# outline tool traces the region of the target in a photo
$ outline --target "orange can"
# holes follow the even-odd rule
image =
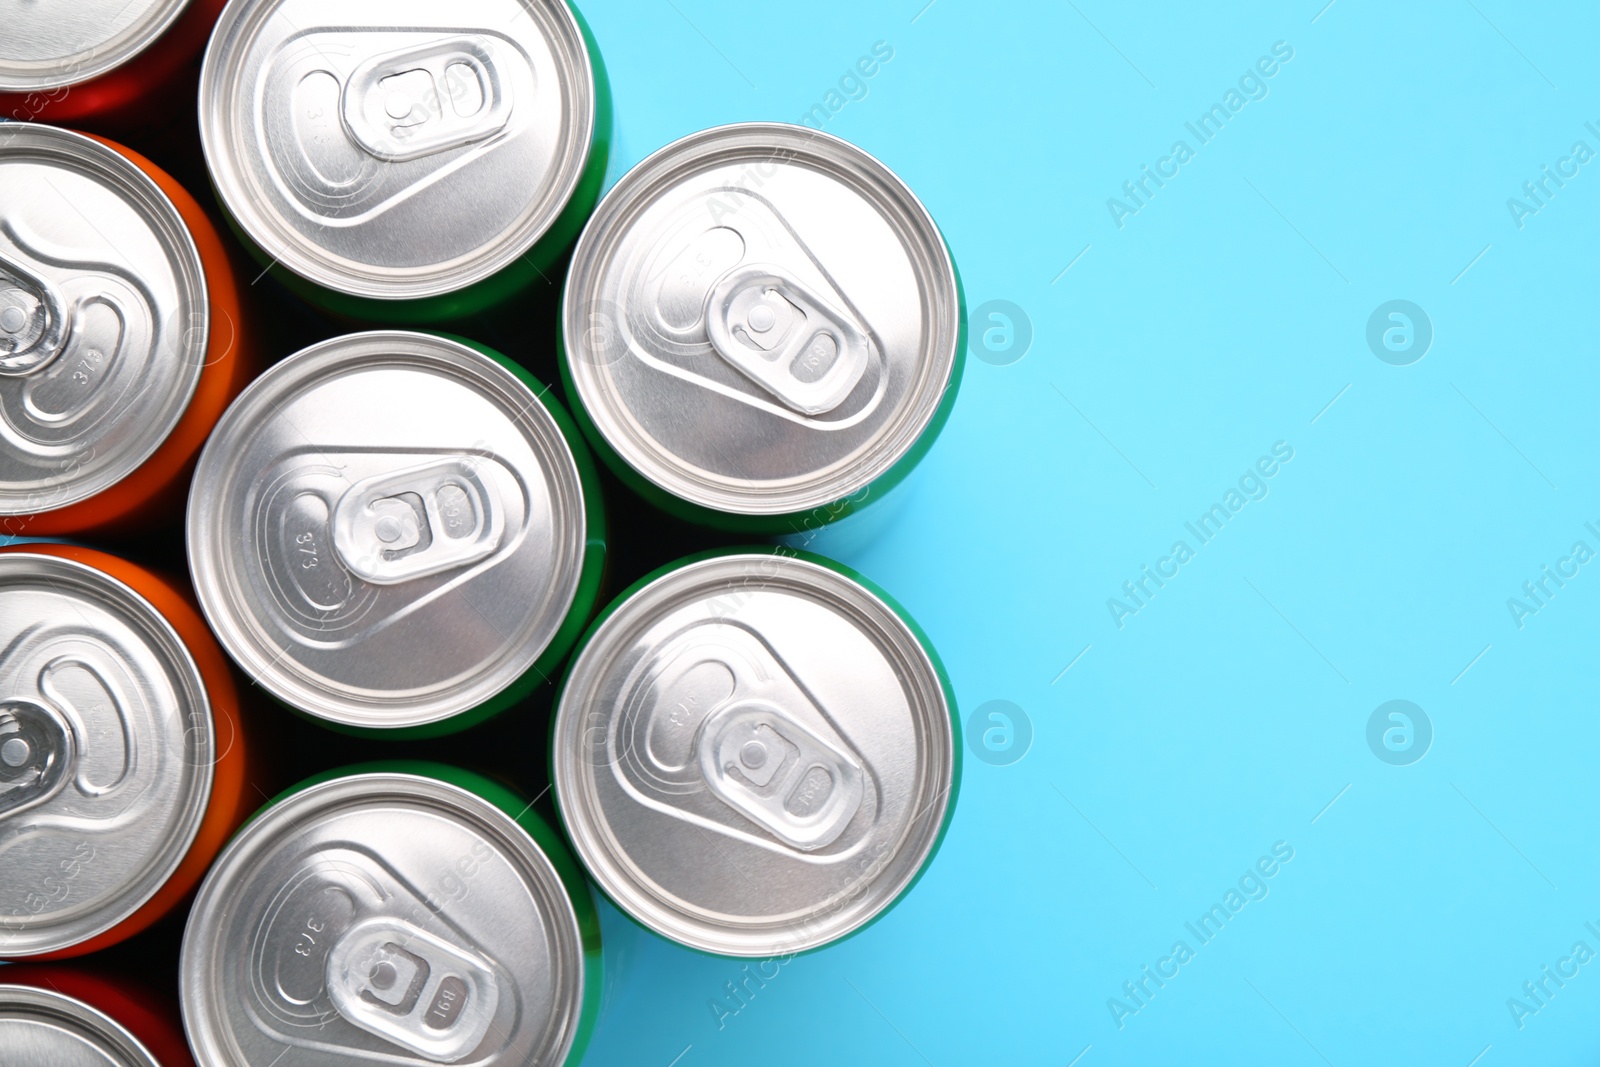
[[[55,1064],[102,1063],[119,1067],[193,1067],[194,1062],[186,1041],[176,1004],[147,984],[137,984],[121,976],[76,967],[25,965],[0,967],[0,1049],[13,1050],[25,1064]]]
[[[211,428],[254,371],[235,277],[220,235],[193,197],[155,164],[114,143],[40,124],[0,125],[0,200],[7,208],[0,238],[0,535],[50,536],[95,531],[116,536],[180,519],[192,465]]]
[[[180,91],[226,0],[71,0],[70,16],[59,3],[4,4],[6,48],[0,62],[0,119],[100,126],[151,122],[155,106]]]
[[[102,949],[143,930],[178,906],[193,890],[225,842],[260,800],[249,772],[235,676],[186,591],[147,570],[99,551],[59,543],[0,547],[0,959],[54,960]]]

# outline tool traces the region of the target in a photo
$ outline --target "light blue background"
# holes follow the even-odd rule
[[[1600,925],[1596,708],[1600,562],[1590,564],[1519,630],[1505,602],[1600,523],[1594,299],[1600,160],[1590,163],[1519,230],[1505,203],[1581,139],[1600,152],[1594,6],[1451,0],[1437,3],[1115,4],[1102,0],[1004,6],[967,0],[765,5],[699,0],[591,0],[583,5],[609,67],[624,165],[697,128],[739,120],[799,120],[879,40],[895,55],[824,127],[870,150],[905,177],[940,223],[963,272],[969,310],[1001,298],[1027,309],[1035,339],[1021,362],[999,367],[974,358],[946,432],[871,540],[844,528],[817,543],[892,591],[927,628],[949,668],[964,714],[991,699],[1015,700],[1033,720],[1033,748],[1010,767],[969,759],[952,828],[930,872],[889,916],[853,940],[792,961],[720,1028],[711,1005],[741,966],[673,947],[606,910],[611,999],[588,1064],[996,1063],[1542,1064],[1592,1064],[1600,1054],[1600,957],[1518,1027],[1506,1002]],[[1185,532],[1276,441],[1292,445],[1295,458],[1121,630],[1105,603]],[[1420,363],[1392,367],[1367,348],[1367,316],[1389,299],[1414,300],[1432,317],[1434,342]],[[1365,740],[1368,715],[1391,698],[1415,701],[1434,725],[1431,751],[1409,767],[1380,762]],[[1280,40],[1295,54],[1214,140],[1201,147],[1185,129]],[[1295,855],[1207,946],[1184,930],[1279,840]],[[1182,137],[1197,154],[1120,230],[1105,202]],[[1182,938],[1197,955],[1119,1030],[1106,1003]]]

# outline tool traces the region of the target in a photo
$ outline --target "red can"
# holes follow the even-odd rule
[[[6,26],[0,41],[0,118],[106,128],[126,126],[139,119],[148,121],[152,107],[180,91],[226,0],[70,0],[70,14],[66,4],[15,2],[0,3]]]
[[[194,1067],[175,1002],[146,984],[136,984],[120,976],[67,966],[0,966],[0,1049],[7,1064],[20,1062],[22,1066],[88,1063],[114,1064],[118,1067]]]
[[[5,204],[6,226],[0,229],[0,454],[0,534],[39,536],[100,532],[118,534],[180,518],[191,467],[212,428],[254,370],[236,279],[221,237],[193,197],[149,160],[117,144],[42,124],[0,125],[0,204]]]

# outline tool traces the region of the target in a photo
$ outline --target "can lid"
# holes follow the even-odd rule
[[[53,991],[26,986],[0,984],[0,1048],[4,1048],[7,1067],[161,1067],[151,1054],[126,1029],[105,1014],[76,999]]]
[[[586,511],[579,474],[570,446],[547,409],[521,379],[486,355],[451,340],[417,332],[369,332],[337,338],[301,351],[270,368],[225,413],[199,460],[187,516],[190,563],[200,603],[223,645],[264,688],[306,713],[361,729],[414,727],[446,719],[494,697],[531,668],[555,635],[576,597],[586,546]]]
[[[200,1062],[235,1067],[324,1067],[381,1060],[393,1064],[467,1061],[488,1067],[561,1062],[576,1036],[584,996],[583,951],[577,915],[552,863],[510,816],[475,794],[433,778],[389,772],[351,775],[313,785],[264,810],[228,845],[201,887],[184,937],[180,975],[185,1026]]]
[[[954,268],[937,227],[915,196],[885,165],[846,141],[803,127],[753,122],[698,132],[660,150],[627,173],[598,206],[575,251],[562,308],[567,365],[583,406],[608,444],[644,478],[680,498],[711,509],[745,515],[780,515],[824,505],[863,489],[908,453],[933,419],[956,367],[960,309]]]
[[[206,55],[200,86],[202,145],[221,198],[238,223],[274,261],[328,290],[377,299],[414,299],[452,292],[497,273],[526,253],[555,221],[576,188],[589,155],[596,113],[594,75],[579,23],[562,0],[467,0],[375,6],[359,0],[263,0],[231,3],[221,16]]]
[[[62,950],[104,932],[128,917],[160,889],[186,855],[208,805],[216,752],[209,701],[196,665],[168,621],[132,589],[99,570],[65,559],[14,550],[0,555],[0,957],[22,957]]]
[[[159,38],[183,12],[190,0],[74,0],[69,4],[36,2],[32,0],[0,0],[0,24],[6,28],[0,39],[0,91],[15,92],[53,89],[80,83],[123,65]]]
[[[954,777],[950,711],[938,671],[912,630],[886,603],[858,583],[810,560],[771,554],[738,554],[691,562],[656,579],[616,607],[591,635],[565,683],[554,730],[554,783],[565,825],[587,868],[613,901],[651,929],[693,948],[737,956],[765,956],[804,950],[837,939],[873,919],[909,885],[938,841]]]
[[[89,137],[52,127],[18,123],[0,133],[0,441],[0,515],[27,515],[76,503],[103,490],[138,468],[166,439],[187,409],[202,373],[209,332],[209,303],[199,253],[176,208],[149,176],[120,154]]]

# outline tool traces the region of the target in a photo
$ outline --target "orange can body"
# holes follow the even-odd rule
[[[9,659],[0,666],[0,830],[12,816],[26,819],[17,829],[34,835],[31,845],[13,843],[0,874],[0,959],[54,960],[100,950],[138,933],[174,910],[191,894],[228,838],[259,803],[234,674],[185,588],[141,567],[100,551],[66,544],[32,543],[0,548],[0,648]],[[171,829],[172,839],[149,846],[150,857],[118,855],[116,833],[132,813]],[[150,767],[149,780],[95,786],[88,798],[72,793],[79,780],[113,776],[120,762]],[[72,761],[37,798],[24,796],[32,766],[46,767],[53,736],[57,756]],[[70,837],[58,842],[50,834],[54,804],[71,810]],[[87,903],[100,914],[52,925],[51,910],[74,914]],[[108,792],[106,830],[95,836],[98,790]],[[109,701],[89,680],[64,672],[75,667],[108,680]],[[51,716],[66,723],[64,734],[50,735]],[[106,865],[127,867],[126,888]],[[6,774],[25,785],[6,791]],[[179,778],[194,783],[190,789],[170,788]],[[125,742],[104,742],[120,728]]]
[[[120,388],[143,405],[101,417],[97,425],[112,427],[104,441],[80,442],[75,456],[53,471],[35,469],[33,455],[16,455],[19,446],[8,443],[0,451],[0,535],[57,536],[93,532],[118,537],[180,520],[195,459],[213,426],[256,369],[238,283],[222,237],[195,199],[175,180],[144,157],[113,142],[34,125],[0,133],[0,170],[11,157],[32,164],[42,152],[64,175],[44,179],[52,187],[70,182],[95,182],[127,202],[95,208],[93,198],[67,221],[111,244],[118,268],[135,275],[147,265],[150,309],[133,308],[150,320],[151,351],[141,352],[125,339],[117,352],[93,333],[94,319],[80,310],[104,299],[97,285],[125,303],[138,305],[123,277],[28,259],[28,248],[10,247],[0,234],[0,253],[34,269],[9,295],[14,306],[0,308],[0,356],[5,355],[5,328],[37,312],[31,285],[73,315],[72,298],[86,327],[56,342],[48,335],[15,360],[36,365],[0,379],[0,388],[27,389],[29,377],[64,379],[50,384],[65,392],[75,383],[63,376],[83,375],[84,390]],[[33,442],[21,402],[10,407],[14,439]],[[38,430],[38,452],[61,451],[64,442],[46,438],[47,427]],[[30,319],[11,343],[22,349],[33,339]],[[118,419],[136,423],[149,419],[144,431],[118,429]],[[46,198],[36,210],[60,214],[59,205]],[[95,379],[120,373],[129,377],[129,385]],[[8,478],[7,461],[28,468]],[[139,244],[120,240],[130,229]]]

